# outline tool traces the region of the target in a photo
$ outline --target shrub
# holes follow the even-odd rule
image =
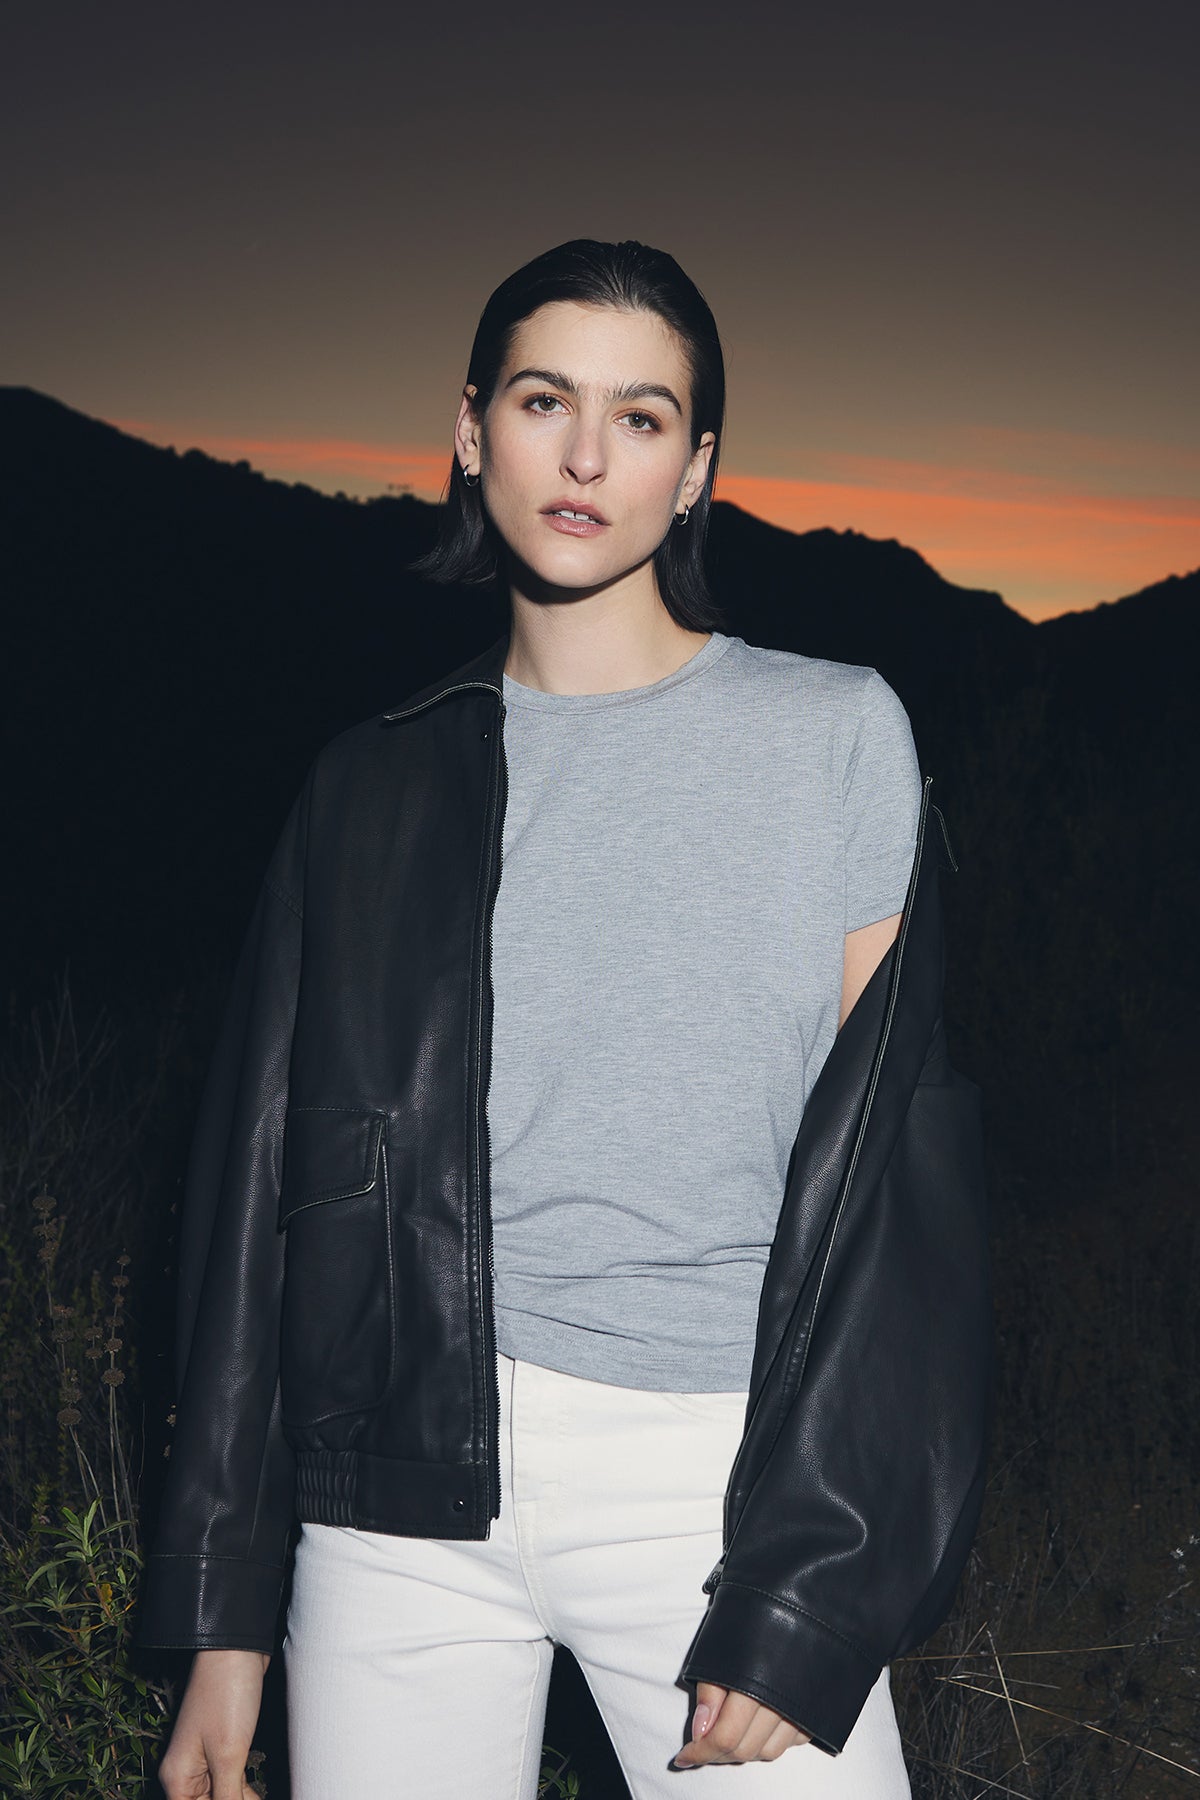
[[[85,1794],[118,1800],[142,1792],[174,1698],[172,1683],[140,1674],[130,1663],[131,1615],[143,1560],[121,1403],[128,1254],[121,1253],[106,1296],[99,1278],[67,1300],[56,1291],[55,1268],[64,1230],[54,1197],[41,1192],[32,1203],[40,1282],[11,1244],[4,1306],[8,1323],[23,1320],[33,1331],[23,1342],[10,1331],[7,1516],[0,1522],[0,1666],[9,1698],[0,1749],[0,1783],[5,1793],[42,1800]],[[17,1447],[46,1456],[46,1437],[34,1429],[17,1436],[23,1402],[37,1413],[39,1395],[56,1387],[59,1399],[54,1465],[35,1472],[28,1500],[22,1497]],[[40,1314],[28,1304],[39,1286],[43,1305]]]

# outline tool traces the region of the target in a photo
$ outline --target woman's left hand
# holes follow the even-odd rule
[[[675,1756],[672,1766],[688,1768],[708,1763],[737,1763],[755,1760],[774,1760],[790,1747],[810,1741],[810,1735],[748,1695],[703,1681],[697,1683],[697,1703],[693,1717],[693,1737]]]

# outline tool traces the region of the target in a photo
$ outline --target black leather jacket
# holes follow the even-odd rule
[[[484,1539],[501,1506],[486,1117],[492,1000],[488,952],[506,798],[502,680],[508,632],[484,653],[392,710],[338,735],[315,756],[275,847],[246,936],[194,1129],[181,1220],[177,1422],[135,1640],[139,1645],[272,1649],[294,1519],[402,1535]],[[943,962],[938,863],[954,858],[925,779],[917,849],[899,934],[840,1031],[804,1110],[762,1289],[746,1423],[724,1500],[724,1556],[697,1592],[698,1626],[682,1674],[749,1693],[838,1752],[884,1664],[921,1642],[946,1616],[981,1513],[990,1410],[992,1323],[978,1088],[948,1066],[941,1017]]]

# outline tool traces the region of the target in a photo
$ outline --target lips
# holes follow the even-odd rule
[[[556,515],[563,512],[574,514],[599,525],[605,525],[610,522],[596,507],[564,498],[551,503],[542,512],[547,515]]]

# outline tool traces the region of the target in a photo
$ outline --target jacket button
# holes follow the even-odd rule
[[[465,1510],[466,1501],[462,1498],[456,1498],[453,1502],[453,1508],[456,1510]]]
[[[484,740],[488,739],[489,733],[487,730],[481,731],[481,739]]]

